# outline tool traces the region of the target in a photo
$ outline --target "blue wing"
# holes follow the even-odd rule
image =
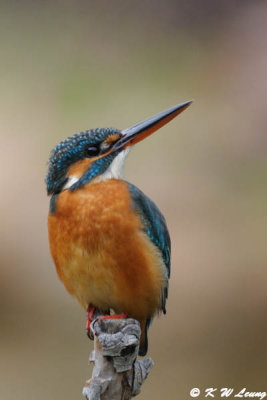
[[[163,313],[166,313],[166,301],[168,294],[168,280],[170,276],[170,261],[171,245],[170,238],[168,230],[165,219],[156,205],[141,191],[133,185],[127,182],[128,188],[130,192],[132,201],[132,206],[139,214],[143,223],[143,228],[146,233],[149,237],[151,241],[155,244],[160,251],[165,265],[165,286],[163,290],[162,297],[162,309]]]

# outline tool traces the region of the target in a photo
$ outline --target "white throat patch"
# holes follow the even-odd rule
[[[112,162],[104,173],[98,176],[94,179],[94,182],[97,182],[102,181],[108,179],[122,179],[123,177],[123,173],[125,160],[128,154],[129,154],[130,149],[128,146],[126,149],[120,152]]]
[[[68,176],[68,179],[66,183],[63,187],[62,190],[64,190],[68,189],[75,183],[80,179],[74,176],[70,176],[69,178]]]

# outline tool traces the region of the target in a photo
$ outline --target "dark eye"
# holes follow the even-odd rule
[[[95,146],[91,146],[87,148],[87,156],[89,157],[93,157],[98,155],[99,153],[99,148]]]

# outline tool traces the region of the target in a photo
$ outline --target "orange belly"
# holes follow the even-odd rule
[[[86,185],[81,189],[73,192],[65,191],[58,196],[56,203],[56,212],[49,215],[48,222],[50,249],[60,278],[69,292],[74,295],[85,309],[91,304],[103,310],[112,309],[117,313],[125,312],[128,316],[137,319],[143,323],[144,319],[153,316],[161,306],[161,295],[164,284],[164,271],[162,258],[158,250],[143,232],[140,219],[131,207],[131,200],[125,181],[111,179],[106,181]]]

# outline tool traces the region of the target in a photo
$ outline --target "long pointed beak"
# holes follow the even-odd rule
[[[147,137],[160,128],[169,122],[187,108],[191,104],[193,100],[188,101],[172,107],[153,116],[133,126],[122,131],[122,136],[114,145],[112,151],[116,151],[127,147],[137,143]]]

